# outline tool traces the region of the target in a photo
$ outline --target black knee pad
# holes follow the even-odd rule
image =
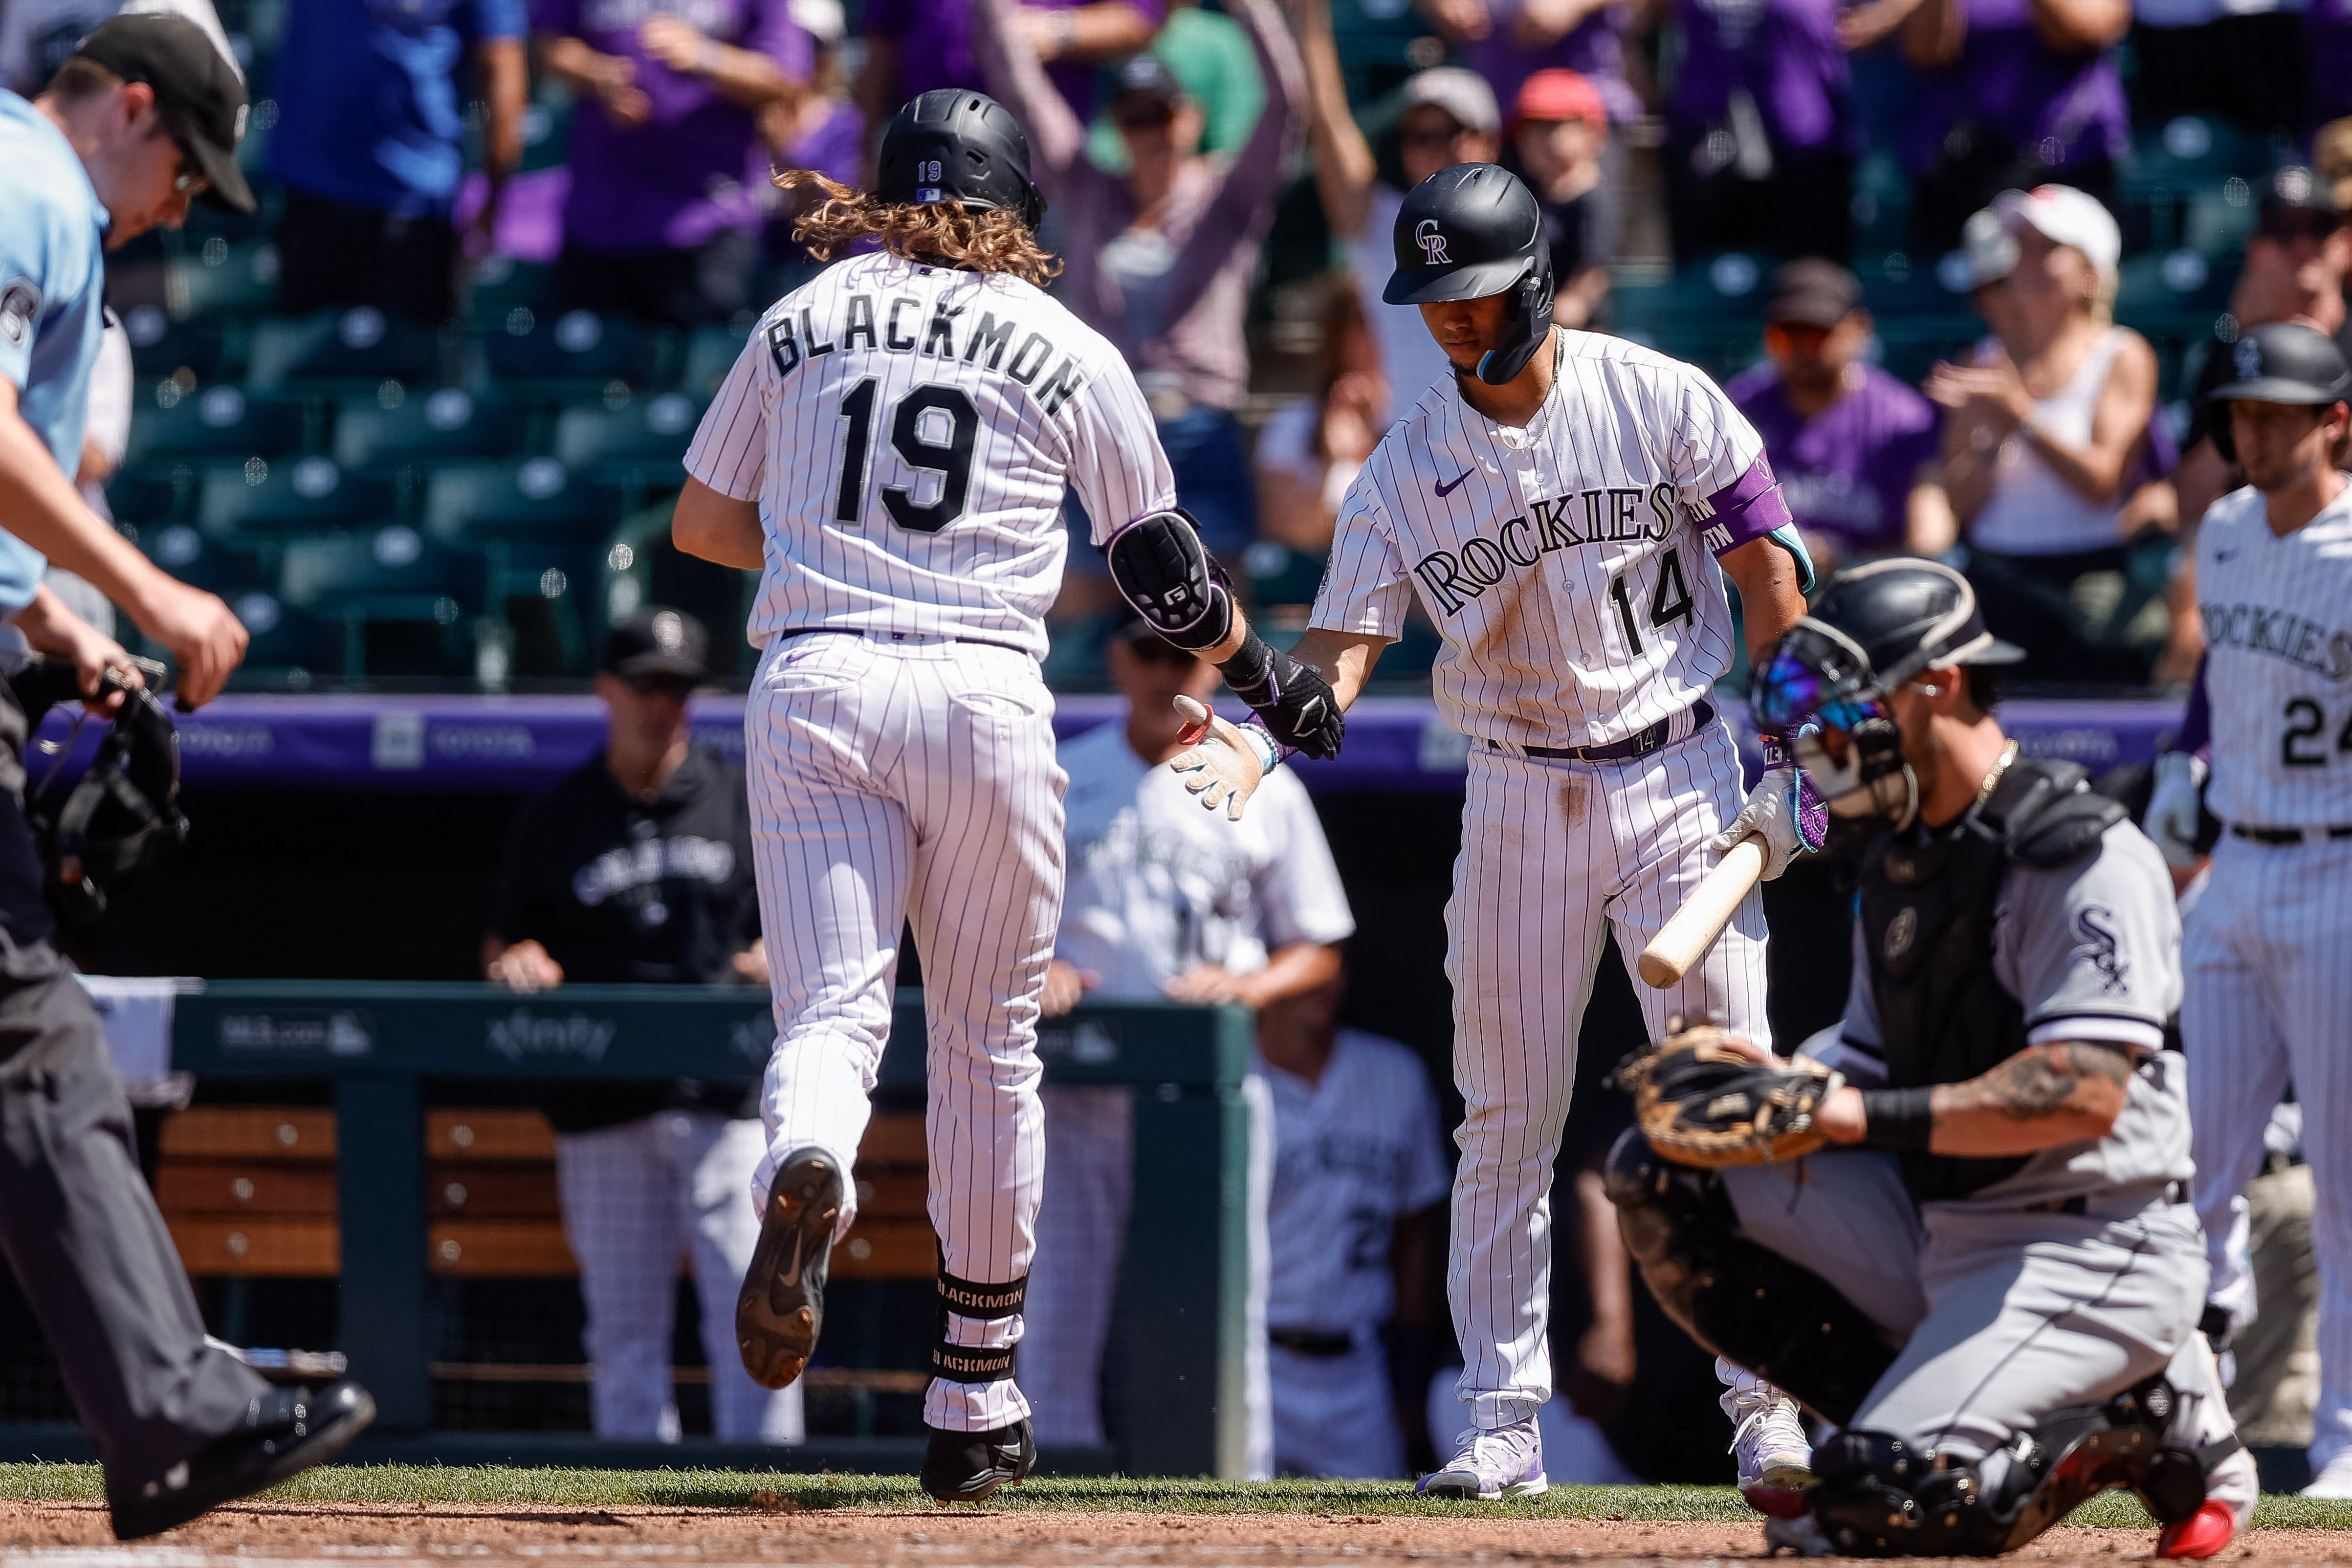
[[[1703,1347],[1783,1389],[1828,1421],[1845,1425],[1896,1353],[1877,1325],[1823,1278],[1740,1236],[1728,1198],[1715,1174],[1675,1164],[1654,1153],[1636,1128],[1619,1138],[1604,1177],[1629,1251],[1662,1309]]]
[[[1120,529],[1104,547],[1110,575],[1123,595],[1160,637],[1180,648],[1195,651],[1214,647],[1232,632],[1234,605],[1221,572],[1201,541],[1196,523],[1181,509],[1147,514]]]

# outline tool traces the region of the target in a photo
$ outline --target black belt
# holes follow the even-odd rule
[[[2292,827],[2263,827],[2232,824],[2228,830],[2235,837],[2272,846],[2294,845],[2323,837],[2331,840],[2352,839],[2352,826],[2313,826],[2308,828]]]
[[[1330,1333],[1301,1329],[1276,1329],[1268,1330],[1269,1343],[1296,1354],[1317,1359],[1335,1359],[1350,1353],[1355,1348],[1354,1337],[1342,1333]]]
[[[777,632],[772,640],[778,641],[807,636],[826,635],[848,636],[887,643],[896,640],[927,643],[950,643],[973,644],[1012,651],[1034,658],[1028,650],[1013,644],[954,634],[901,634],[871,628],[816,626],[784,628]]]
[[[2025,1205],[2026,1212],[2083,1216],[2088,1212],[2088,1195],[2079,1194],[2066,1199],[2054,1199]],[[2167,1184],[2163,1191],[2163,1202],[2171,1205],[2184,1205],[2190,1201],[2186,1184],[2175,1181]]]
[[[1594,746],[1557,748],[1529,745],[1519,749],[1527,755],[1541,759],[1603,763],[1639,760],[1665,747],[1673,721],[1670,716],[1620,742]],[[1693,735],[1712,722],[1717,714],[1709,700],[1702,697],[1690,710]],[[1490,749],[1503,752],[1509,749],[1491,740],[1483,742]]]

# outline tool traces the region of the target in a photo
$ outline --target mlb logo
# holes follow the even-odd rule
[[[942,188],[939,186],[919,186],[915,193],[917,204],[939,203],[942,200]]]

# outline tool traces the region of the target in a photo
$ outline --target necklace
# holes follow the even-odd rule
[[[1971,814],[1986,803],[2000,779],[2020,752],[2020,742],[2014,738],[2008,742],[1999,758],[1988,773],[1970,808]]]

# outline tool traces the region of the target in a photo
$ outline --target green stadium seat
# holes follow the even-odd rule
[[[207,536],[184,521],[149,530],[140,541],[149,558],[173,577],[232,600],[240,593],[267,586],[271,579],[263,565],[262,552]]]
[[[186,301],[183,312],[191,317],[256,313],[268,310],[276,294],[279,262],[275,246],[259,237],[236,242],[216,233],[197,242],[192,250],[171,262],[173,287]]]
[[[305,409],[300,400],[260,395],[249,396],[239,385],[220,383],[193,395],[182,395],[174,384],[160,384],[155,398],[136,400],[126,456],[132,462],[178,456],[221,459],[257,456],[271,459],[302,447],[305,437]]]
[[[681,461],[696,432],[701,411],[700,404],[684,394],[675,392],[634,398],[618,409],[608,409],[601,404],[564,408],[557,418],[553,455],[573,468],[635,466],[659,470],[669,483],[683,483]]]
[[[477,336],[490,372],[500,381],[527,395],[580,397],[614,389],[624,395],[656,384],[667,340],[675,336],[621,319],[606,319],[582,310],[551,318],[529,307],[517,306],[500,326]]]
[[[251,344],[248,381],[268,389],[289,383],[343,383],[373,389],[388,380],[414,387],[440,381],[443,363],[436,328],[361,305],[342,311],[323,311],[306,317],[267,320],[256,326]]]
[[[203,476],[196,465],[184,461],[150,465],[125,464],[111,477],[106,490],[109,510],[117,522],[136,527],[194,515]]]
[[[384,408],[379,396],[344,402],[338,409],[332,451],[337,461],[347,468],[383,468],[411,462],[504,457],[524,449],[529,429],[527,412],[495,398],[478,397],[458,387],[443,387],[425,394],[405,395],[393,408]]]
[[[1261,605],[1312,605],[1319,586],[1328,555],[1298,551],[1274,540],[1258,540],[1244,550],[1241,563],[1255,603]]]
[[[211,469],[203,476],[198,517],[200,526],[213,532],[278,532],[381,521],[399,515],[402,487],[384,476],[346,473],[329,458],[314,455],[270,463],[256,457],[244,464]]]
[[[231,681],[239,689],[303,689],[363,668],[364,634],[340,616],[323,616],[287,604],[266,588],[254,588],[228,596],[227,602],[247,631],[249,640],[245,658]]]
[[[426,479],[422,515],[425,531],[440,538],[499,536],[513,541],[528,538],[595,544],[608,538],[637,500],[643,486],[587,478],[575,474],[556,458],[536,458],[510,463],[449,466],[435,469]]]
[[[482,555],[435,542],[404,523],[372,530],[305,536],[288,541],[280,564],[278,595],[285,604],[324,616],[341,616],[347,628],[345,676],[442,676],[469,673],[472,667],[472,618],[480,614],[486,598],[486,563]]]
[[[695,329],[688,337],[679,386],[688,395],[705,404],[712,399],[740,357],[750,334],[726,326],[705,326]]]
[[[488,596],[493,614],[505,618],[512,641],[510,674],[524,678],[586,675],[592,630],[598,619],[608,545],[491,538],[483,544],[489,569]]]
[[[225,325],[218,320],[173,321],[159,305],[142,304],[123,311],[122,320],[131,348],[134,369],[141,379],[172,376],[184,370],[197,384],[217,380],[226,367]]]
[[[477,268],[468,309],[468,322],[478,331],[502,331],[512,310],[535,306],[543,295],[550,268],[545,265],[522,261],[502,254],[487,257]]]

